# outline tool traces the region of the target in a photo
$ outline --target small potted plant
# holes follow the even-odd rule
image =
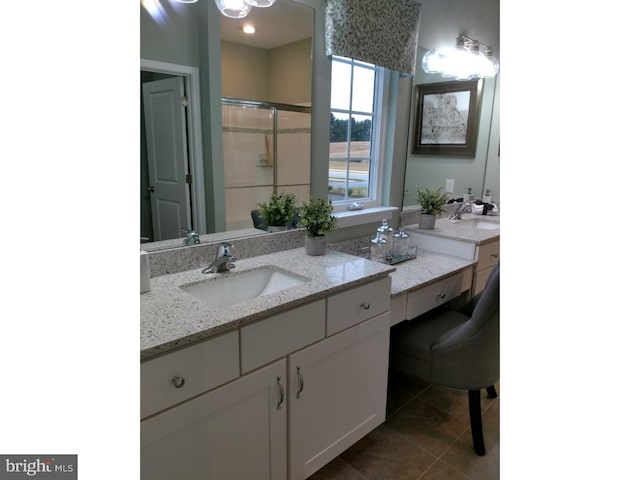
[[[306,203],[305,201],[299,211],[300,220],[298,225],[306,229],[305,248],[307,254],[312,256],[323,255],[326,249],[326,238],[325,234],[334,229],[337,225],[337,221],[336,217],[332,215],[333,208],[331,200],[321,197],[315,198],[311,197]]]
[[[419,229],[433,229],[435,226],[436,216],[443,213],[445,211],[444,207],[448,200],[448,195],[439,188],[436,190],[418,188],[417,190],[418,200],[421,207],[421,214],[419,218]]]
[[[295,212],[295,196],[290,193],[279,193],[275,188],[270,198],[269,202],[258,204],[259,215],[267,227],[267,231],[271,232],[276,231],[286,230],[288,222],[291,220]]]

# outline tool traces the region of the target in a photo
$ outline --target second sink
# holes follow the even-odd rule
[[[199,300],[214,306],[226,306],[266,295],[310,281],[311,280],[271,265],[241,272],[223,274],[210,279],[184,285],[179,287]]]

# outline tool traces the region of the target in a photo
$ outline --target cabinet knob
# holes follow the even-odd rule
[[[182,388],[185,384],[186,382],[184,378],[180,376],[176,376],[172,378],[172,382],[175,388]]]
[[[363,302],[362,304],[361,302],[361,307],[365,309],[365,310],[369,310],[370,306],[371,305],[367,302]]]
[[[445,293],[440,293],[436,295],[438,296],[437,297],[440,299],[445,299],[446,295]]]

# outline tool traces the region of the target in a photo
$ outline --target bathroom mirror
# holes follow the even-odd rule
[[[200,64],[202,53],[201,38],[220,37],[220,79],[222,96],[262,102],[285,103],[309,107],[311,103],[311,79],[312,67],[311,48],[313,32],[313,7],[291,0],[280,0],[268,8],[254,8],[245,19],[232,19],[219,15],[219,25],[209,25],[209,35],[203,35],[201,17],[209,12],[209,18],[215,18],[209,6],[198,4],[178,4],[169,0],[161,0],[160,4],[166,10],[160,23],[141,7],[141,57],[152,62],[183,65],[187,68],[207,68]],[[154,228],[154,207],[158,216],[162,215],[162,210],[176,219],[189,217],[189,224],[197,228],[200,223],[190,204],[180,212],[173,205],[153,206],[151,198],[156,188],[149,179],[147,132],[148,118],[145,114],[143,84],[174,78],[183,81],[180,74],[145,70],[144,65],[141,69],[141,143],[140,178],[141,182],[140,227],[141,243],[147,239],[153,241],[143,245],[143,249],[154,250],[180,247],[184,238],[178,220],[171,221],[165,230],[173,235],[155,233],[159,228]],[[201,241],[214,241],[265,233],[251,228],[237,230],[206,235],[201,231]],[[191,203],[195,197],[204,200],[204,183],[185,178],[186,188],[192,190],[182,197]],[[242,27],[248,24],[254,25],[254,35],[243,34]],[[164,173],[180,172],[181,168],[168,163]],[[188,142],[184,150],[191,154],[192,147]],[[175,175],[179,182],[183,177],[180,173]],[[199,173],[197,165],[194,174]]]

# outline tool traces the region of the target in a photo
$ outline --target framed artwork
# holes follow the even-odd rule
[[[481,83],[477,80],[469,81],[456,81],[416,85],[417,93],[413,154],[462,155],[475,155],[479,102]]]

